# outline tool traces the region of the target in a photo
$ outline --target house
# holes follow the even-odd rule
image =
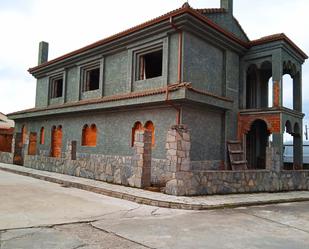
[[[302,67],[307,55],[283,33],[272,35],[251,41],[233,15],[233,0],[221,0],[220,9],[194,9],[187,2],[180,8],[137,26],[52,60],[48,60],[48,43],[40,42],[38,64],[28,70],[37,79],[36,100],[34,108],[9,114],[16,123],[14,163],[30,167],[136,187],[163,186],[168,194],[187,195],[308,189],[306,181],[309,172],[302,170]],[[285,130],[294,136],[294,171],[283,170],[283,134]],[[293,109],[285,108],[282,103],[282,76],[288,73],[293,79]],[[269,84],[273,85],[273,98],[268,100]],[[268,143],[271,135],[272,143]]]
[[[12,151],[12,142],[14,130],[14,122],[13,120],[9,120],[4,114],[0,112],[0,153],[3,152],[11,153]],[[3,158],[2,162],[9,162],[11,161]]]

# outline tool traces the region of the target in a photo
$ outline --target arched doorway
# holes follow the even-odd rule
[[[249,131],[246,136],[246,149],[247,147],[246,155],[249,169],[265,169],[266,167],[266,148],[268,144],[268,139],[269,133],[265,121],[258,119],[253,122]]]
[[[56,157],[59,158],[61,157],[62,145],[62,127],[61,125],[57,126],[59,127],[53,126],[52,131],[51,154],[52,157]]]

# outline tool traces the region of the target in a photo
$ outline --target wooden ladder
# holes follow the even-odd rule
[[[244,152],[240,141],[227,141],[227,145],[229,156],[230,161],[232,170],[246,170],[248,169],[247,165],[247,161],[246,161]]]

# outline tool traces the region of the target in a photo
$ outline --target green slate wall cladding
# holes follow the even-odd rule
[[[224,64],[224,51],[210,44],[187,32],[184,32],[184,48],[183,75],[184,81],[188,82],[192,82],[193,87],[203,90],[209,91],[218,95],[222,95],[223,66]]]
[[[191,149],[190,156],[192,161],[213,160],[220,160],[224,159],[222,151],[224,144],[222,144],[222,140],[225,133],[221,131],[224,123],[224,113],[219,111],[209,109],[199,108],[185,107],[183,110],[183,122],[189,127],[191,138]]]
[[[153,158],[161,159],[165,159],[166,155],[165,146],[167,130],[173,125],[175,124],[175,110],[168,107],[163,107],[159,109],[137,110],[101,113],[74,114],[74,115],[57,117],[45,119],[26,121],[28,122],[20,122],[16,124],[16,131],[21,131],[22,125],[26,125],[28,134],[31,132],[37,132],[38,136],[37,147],[38,150],[50,150],[51,136],[51,130],[53,125],[62,125],[63,136],[62,143],[62,151],[65,151],[65,146],[68,140],[76,140],[78,145],[77,150],[78,153],[88,153],[108,155],[114,155],[129,156],[133,154],[133,149],[131,146],[131,134],[133,125],[136,121],[140,121],[144,125],[148,120],[152,121],[155,127],[155,139],[156,143],[152,152]],[[97,127],[97,147],[87,147],[81,146],[82,129],[85,124],[90,125],[94,123]],[[39,145],[39,133],[42,126],[45,128],[45,145]]]

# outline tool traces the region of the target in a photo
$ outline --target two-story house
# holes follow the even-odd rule
[[[48,43],[40,42],[38,65],[28,70],[37,80],[35,107],[8,115],[16,121],[15,151],[14,162],[26,166],[137,187],[135,166],[143,168],[147,163],[148,184],[167,186],[166,192],[174,194],[197,194],[281,190],[305,188],[301,181],[294,183],[292,187],[273,186],[270,176],[274,171],[278,173],[277,181],[282,181],[284,172],[282,156],[283,134],[285,130],[294,136],[294,169],[302,169],[302,65],[308,56],[284,34],[273,35],[251,41],[233,15],[233,0],[221,0],[220,9],[194,9],[186,3],[180,8],[137,26],[52,60],[48,60]],[[282,76],[288,73],[293,79],[293,110],[282,106]],[[273,99],[268,99],[269,83],[273,86]],[[237,177],[234,172],[241,172],[249,175]],[[142,162],[136,164],[137,158],[143,158]],[[268,143],[271,135],[272,143]]]

